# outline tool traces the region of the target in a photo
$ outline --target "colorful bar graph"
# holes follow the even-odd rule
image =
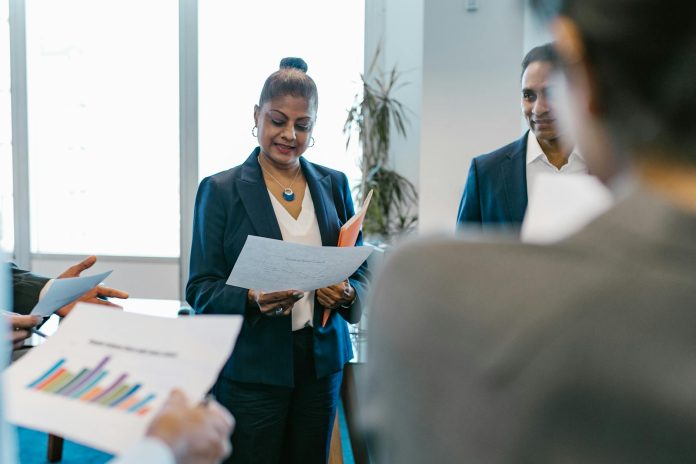
[[[104,366],[111,358],[107,356],[79,382],[64,391],[65,396],[70,395],[82,386],[87,383],[102,370]]]
[[[144,406],[155,398],[155,394],[150,394],[141,401],[137,403],[127,410],[130,412],[138,412],[138,410],[141,410]]]
[[[33,382],[27,386],[29,387],[27,388],[33,388],[37,386],[37,385],[45,380],[61,367],[65,362],[65,359],[61,359],[45,373]]]
[[[81,380],[90,370],[86,368],[84,368],[69,382],[56,392],[60,394],[66,390],[71,388],[76,383],[80,382]]]
[[[109,405],[109,406],[114,407],[119,405],[119,403],[122,403],[129,399],[141,386],[140,384],[136,384],[121,396],[114,399]]]
[[[103,371],[100,373],[90,381],[70,395],[71,398],[76,398],[80,397],[88,391],[92,389],[102,378],[108,374],[108,371]]]
[[[28,389],[61,396],[79,401],[86,402],[109,408],[113,408],[141,416],[147,415],[151,409],[150,403],[157,397],[152,393],[145,396],[137,395],[143,387],[141,383],[126,383],[129,374],[121,373],[114,378],[105,368],[111,357],[106,356],[92,368],[86,367],[73,371],[66,367],[67,362],[65,358],[60,359],[45,372],[27,385]]]

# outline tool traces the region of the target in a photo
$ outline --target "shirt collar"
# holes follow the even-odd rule
[[[543,157],[548,163],[548,159],[542,149],[538,141],[533,132],[529,131],[527,136],[526,159],[526,166]],[[572,159],[577,158],[584,163],[584,159],[580,153],[578,152],[577,147],[573,147],[573,148],[569,157],[569,163]]]

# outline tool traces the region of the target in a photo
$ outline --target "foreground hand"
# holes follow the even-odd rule
[[[355,298],[355,290],[350,284],[349,279],[342,282],[328,287],[316,290],[317,302],[326,309],[336,309],[340,306],[350,304]]]
[[[25,339],[29,338],[32,334],[31,329],[41,323],[42,318],[38,316],[22,315],[11,313],[5,313],[4,315],[10,326],[11,331],[9,337],[14,349],[22,348]]]
[[[295,303],[304,296],[303,292],[295,290],[290,290],[268,293],[252,290],[248,290],[248,300],[253,303],[257,304],[262,314],[269,316],[286,316],[290,314]]]
[[[102,286],[97,286],[80,297],[80,298],[61,308],[55,313],[62,317],[67,316],[76,304],[80,301],[93,304],[99,304],[118,308],[122,307],[106,300],[106,297],[125,299],[129,297],[128,293],[120,290]],[[60,278],[70,278],[79,277],[82,272],[95,264],[97,260],[96,256],[90,256],[82,261],[72,266],[57,277]]]
[[[230,436],[234,428],[234,420],[230,413],[216,402],[212,401],[206,405],[191,406],[183,392],[175,389],[149,426],[146,435],[161,440],[171,449],[178,463],[216,463],[228,456],[231,452]]]

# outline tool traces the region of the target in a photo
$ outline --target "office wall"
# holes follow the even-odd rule
[[[525,7],[524,12],[524,48],[525,52],[536,46],[552,41],[552,37],[548,29],[533,13],[532,9],[529,7]]]

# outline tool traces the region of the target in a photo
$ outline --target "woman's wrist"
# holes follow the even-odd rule
[[[340,307],[347,309],[351,307],[355,301],[356,297],[356,293],[354,288],[348,283],[344,291],[344,301],[340,302]]]
[[[250,289],[249,289],[247,293],[247,304],[252,307],[259,307],[257,296],[256,292],[254,290]]]

